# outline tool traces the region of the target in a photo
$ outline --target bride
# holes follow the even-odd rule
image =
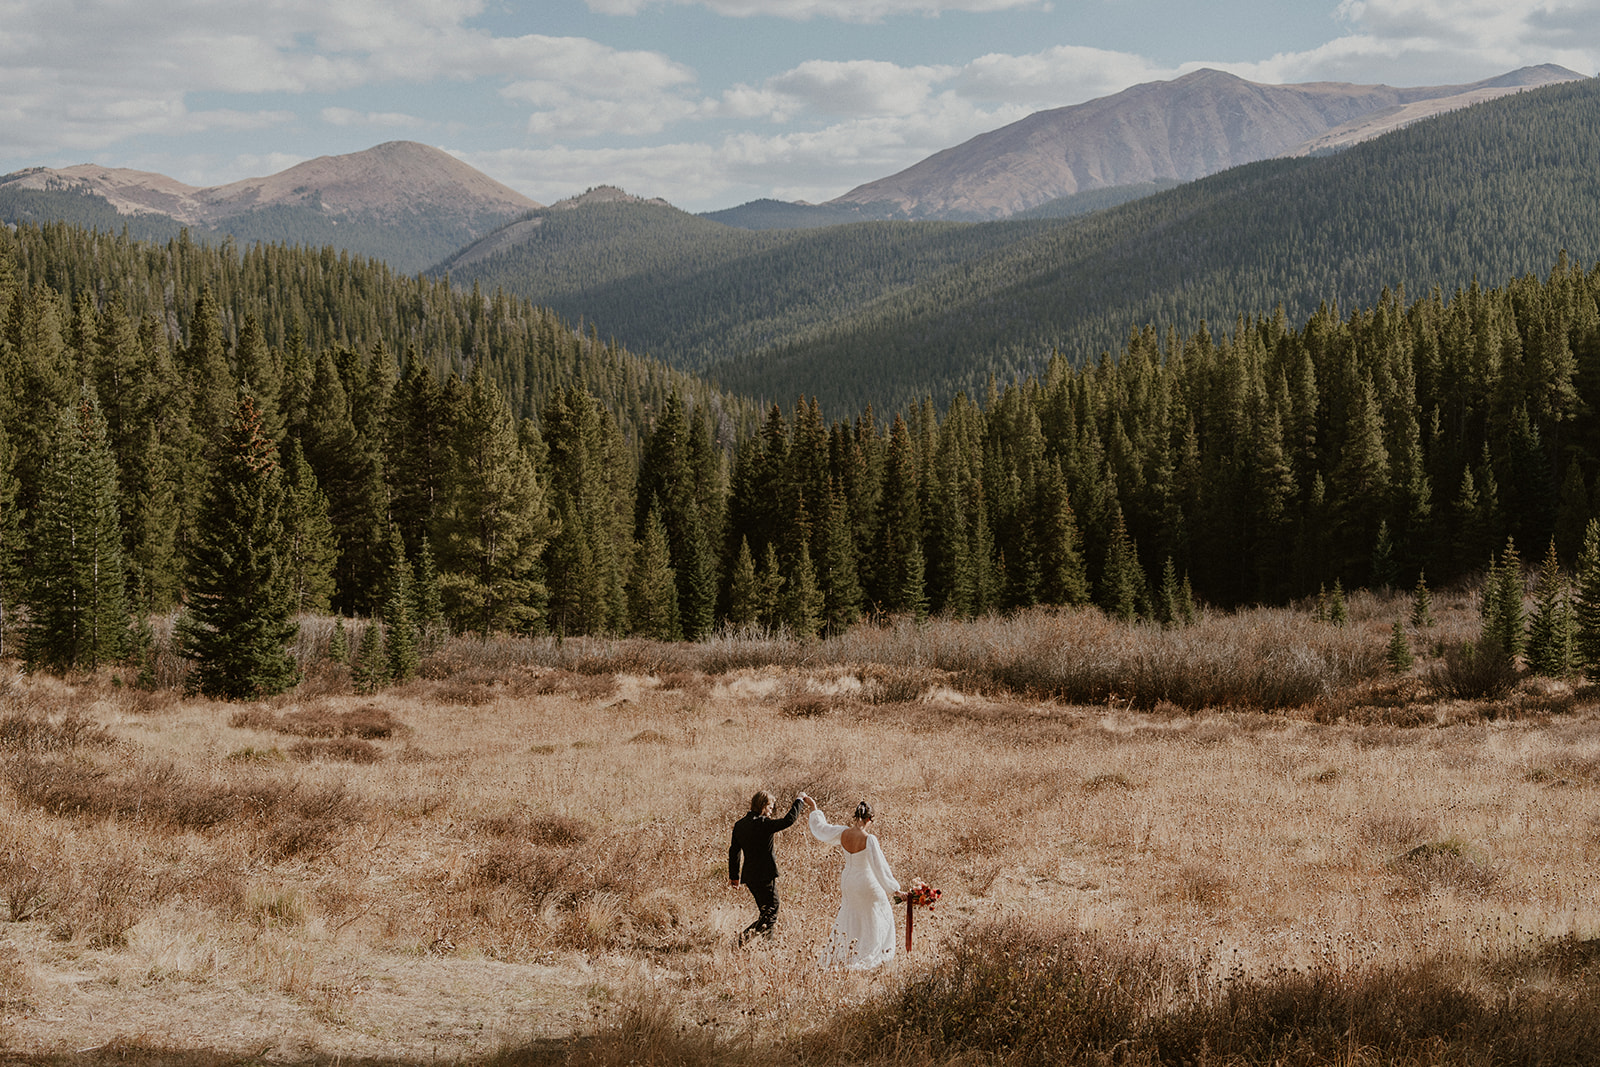
[[[818,840],[830,844],[837,842],[847,855],[841,877],[841,906],[823,956],[823,964],[855,970],[871,969],[894,958],[896,935],[894,914],[889,897],[902,889],[892,874],[876,837],[866,831],[873,820],[873,810],[865,800],[858,804],[848,825],[830,825],[811,797],[802,796],[809,809],[809,829]]]

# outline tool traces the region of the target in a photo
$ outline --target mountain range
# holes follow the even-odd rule
[[[395,141],[352,154],[315,158],[273,175],[200,189],[159,174],[87,164],[58,169],[33,168],[0,177],[0,216],[10,223],[25,219],[62,219],[115,230],[126,224],[135,235],[160,240],[186,227],[199,236],[333,246],[387,261],[396,270],[411,274],[542,205],[438,149],[413,142]]]
[[[330,245],[389,263],[524,298],[642,352],[751,396],[817,395],[831,408],[888,407],[982,389],[985,379],[1038,372],[1056,351],[1078,362],[1121,347],[1137,328],[1189,330],[1281,309],[1295,323],[1322,305],[1367,306],[1385,286],[1417,293],[1548,269],[1564,250],[1583,263],[1600,257],[1600,82],[1546,65],[1468,86],[1410,90],[1342,85],[1262,86],[1210,70],[1034,116],[821,206],[768,201],[702,217],[604,185],[546,208],[431,147],[403,142],[311,161],[277,175],[201,190],[157,175],[93,166],[26,170],[0,179],[0,220],[61,220],[163,240],[187,225],[201,240]],[[939,212],[1007,215],[980,223],[932,220]],[[1051,158],[1067,176],[1045,180]],[[928,219],[858,221],[918,213]]]
[[[1544,86],[1433,117],[1335,153],[1284,157],[1239,166],[1086,215],[976,223],[925,221],[867,222],[803,230],[740,230],[660,205],[616,201],[543,215],[528,239],[450,268],[452,282],[508,291],[592,324],[629,348],[705,374],[731,392],[786,401],[815,394],[828,410],[900,409],[928,394],[941,403],[959,391],[982,394],[987,382],[1043,372],[1054,353],[1078,364],[1124,348],[1132,331],[1222,329],[1280,308],[1291,327],[1319,310],[1371,306],[1386,289],[1423,296],[1550,270],[1564,252],[1585,266],[1600,259],[1600,79]]]

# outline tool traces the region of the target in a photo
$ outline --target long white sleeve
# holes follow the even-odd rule
[[[816,838],[826,844],[833,844],[838,842],[846,826],[829,824],[820,808],[812,810],[808,821],[810,830]]]
[[[901,886],[891,873],[889,866],[875,835],[867,835],[867,850],[869,864],[874,875],[887,894],[891,895],[901,891]]]

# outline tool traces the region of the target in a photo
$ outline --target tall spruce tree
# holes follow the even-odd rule
[[[539,578],[540,555],[556,527],[548,515],[544,487],[537,478],[532,460],[521,445],[508,405],[480,368],[473,373],[461,412],[454,443],[454,475],[438,523],[437,552],[440,570],[440,589],[447,615],[456,627],[481,633],[530,631],[542,617],[547,593]]]
[[[682,636],[675,575],[673,571],[666,529],[654,508],[647,512],[644,535],[636,547],[627,591],[633,631],[644,636],[662,640],[677,640]]]
[[[761,613],[761,593],[754,562],[747,539],[741,539],[739,551],[733,566],[730,581],[728,624],[736,630],[756,625]]]
[[[296,612],[324,612],[329,609],[335,584],[334,574],[338,553],[337,540],[328,516],[328,502],[302,452],[299,440],[289,441],[284,464],[284,501],[281,514],[284,533],[285,561],[289,569]]]
[[[1523,603],[1524,581],[1521,562],[1513,539],[1508,539],[1504,553],[1492,560],[1481,597],[1482,637],[1485,647],[1497,649],[1509,664],[1523,651],[1525,635]]]
[[[189,561],[188,601],[176,627],[180,649],[195,665],[194,684],[201,693],[226,699],[248,699],[279,693],[297,684],[301,670],[288,646],[297,633],[294,595],[280,514],[285,491],[275,445],[265,434],[254,400],[247,395],[238,398],[232,423],[224,435],[198,516],[196,540]]]
[[[1576,664],[1591,681],[1600,681],[1600,519],[1591,519],[1585,530],[1576,570],[1576,593],[1574,603]]]
[[[1572,612],[1565,579],[1560,566],[1553,536],[1537,580],[1534,611],[1529,620],[1526,650],[1527,664],[1535,674],[1555,678],[1565,677],[1572,670],[1574,654]]]
[[[17,502],[17,482],[14,471],[14,458],[9,436],[0,424],[0,655],[11,655],[10,636],[17,623],[17,609],[24,598],[21,566],[21,550],[22,524]]]
[[[27,595],[29,614],[23,637],[23,655],[30,665],[50,669],[87,669],[120,658],[127,650],[130,635],[115,466],[94,391],[85,384],[75,405],[60,414],[52,445],[42,470],[39,496],[31,522],[31,554]]]
[[[391,532],[391,552],[392,560],[383,616],[385,643],[384,651],[389,679],[398,683],[407,681],[416,676],[420,663],[419,635],[414,612],[414,575],[412,566],[405,556],[404,542],[397,528]]]

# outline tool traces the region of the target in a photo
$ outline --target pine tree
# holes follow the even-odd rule
[[[757,577],[758,603],[758,620],[765,627],[777,629],[781,622],[781,592],[786,580],[781,569],[774,544],[769,542],[766,547],[761,568]]]
[[[728,624],[736,629],[741,629],[754,625],[759,619],[761,612],[761,591],[747,538],[741,538],[739,552],[734,565],[731,578]]]
[[[1535,607],[1528,626],[1526,656],[1529,667],[1535,674],[1555,678],[1563,677],[1570,673],[1573,663],[1573,638],[1570,603],[1560,566],[1555,541],[1552,536],[1546,558],[1541,566],[1535,593]]]
[[[413,568],[405,556],[404,543],[397,529],[393,529],[391,539],[391,552],[393,559],[390,572],[389,591],[386,599],[383,617],[388,678],[395,683],[407,682],[416,675],[420,664],[419,635],[413,612]]]
[[[255,698],[280,692],[297,684],[301,671],[287,646],[298,631],[280,513],[285,492],[275,447],[263,432],[253,399],[245,395],[237,401],[233,423],[224,436],[197,522],[197,538],[189,561],[188,604],[176,628],[182,653],[196,664],[195,684],[201,693],[227,699]]]
[[[1327,613],[1327,621],[1334,626],[1342,627],[1348,624],[1349,620],[1348,609],[1341,580],[1336,578],[1328,598]]]
[[[1137,557],[1137,547],[1129,536],[1120,507],[1115,512],[1101,585],[1100,606],[1109,614],[1130,623],[1135,621],[1146,599],[1145,578]]]
[[[425,536],[421,542],[416,570],[416,579],[413,585],[413,618],[416,623],[422,648],[430,652],[440,646],[448,635],[448,624],[445,619],[439,587],[437,568],[431,546],[431,540]]]
[[[282,513],[286,564],[289,570],[296,613],[310,613],[328,611],[334,589],[334,574],[338,553],[338,546],[328,514],[327,498],[318,485],[314,473],[304,457],[299,440],[290,441],[284,465],[285,492]]]
[[[1394,547],[1387,521],[1380,519],[1371,559],[1372,584],[1375,588],[1382,589],[1392,588],[1398,577],[1398,568],[1394,553]]]
[[[1483,644],[1485,648],[1496,648],[1509,664],[1522,652],[1525,639],[1523,601],[1524,582],[1521,564],[1513,539],[1508,539],[1505,550],[1498,559],[1492,559],[1481,600]]]
[[[783,601],[783,624],[793,635],[807,638],[815,636],[821,624],[824,599],[818,584],[807,543],[802,541],[796,562],[791,566],[791,575]]]
[[[630,576],[627,591],[634,633],[663,641],[678,640],[681,636],[676,580],[672,567],[665,527],[656,511],[652,508],[647,514],[643,537],[636,546],[633,571]]]
[[[21,519],[17,505],[18,486],[14,471],[14,458],[9,436],[0,424],[0,655],[10,654],[9,637],[16,624],[17,607],[23,598],[23,584],[21,569]]]
[[[1154,613],[1155,620],[1164,628],[1171,628],[1180,624],[1180,588],[1173,558],[1169,555],[1166,559],[1163,569],[1162,581],[1156,599]]]
[[[348,637],[343,615],[335,616],[328,644],[327,657],[330,662],[337,664],[348,664],[350,657],[350,651]]]
[[[45,461],[38,500],[31,526],[32,553],[27,594],[29,613],[23,636],[23,655],[31,666],[53,669],[88,669],[119,658],[126,652],[130,635],[114,464],[94,391],[85,385],[75,406],[60,413],[53,445]]]
[[[1431,595],[1423,573],[1419,572],[1418,580],[1413,593],[1410,620],[1411,626],[1419,630],[1435,626],[1435,621],[1431,608]]]
[[[1178,605],[1179,609],[1179,616],[1184,626],[1193,626],[1200,618],[1200,607],[1194,595],[1188,574],[1186,572],[1181,583]]]
[[[1397,618],[1393,624],[1391,639],[1387,648],[1386,662],[1391,672],[1398,674],[1404,673],[1412,667],[1414,661],[1403,621]]]
[[[855,551],[843,495],[830,483],[827,508],[819,531],[822,542],[818,578],[823,594],[823,626],[828,634],[842,633],[858,620],[861,610],[863,593],[859,582]],[[749,561],[747,544],[742,549],[740,565]],[[753,582],[753,564],[750,577]]]
[[[1591,519],[1586,527],[1577,565],[1576,578],[1577,589],[1573,609],[1575,625],[1575,663],[1591,681],[1600,681],[1600,519]]]
[[[351,674],[353,687],[359,694],[370,695],[383,687],[388,682],[388,663],[385,655],[382,628],[376,619],[369,619],[363,633]]]
[[[480,366],[471,379],[456,434],[454,476],[439,519],[438,556],[441,594],[448,617],[456,627],[486,634],[505,631],[526,632],[542,617],[546,591],[538,576],[539,558],[555,529],[547,511],[544,489],[521,443],[510,411],[497,388],[485,377]]]

